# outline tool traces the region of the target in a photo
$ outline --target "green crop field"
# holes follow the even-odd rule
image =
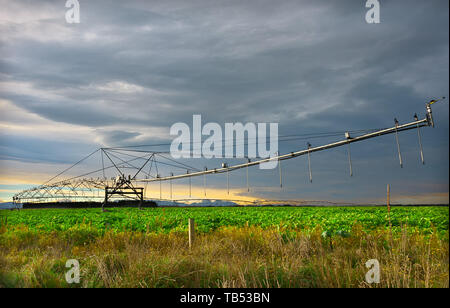
[[[239,207],[147,208],[140,210],[136,208],[110,208],[106,213],[98,209],[48,209],[6,210],[0,211],[0,287],[449,287],[449,208],[436,206],[424,207],[406,207],[392,207],[390,228],[386,207]],[[382,267],[380,283],[374,286],[365,282],[367,260],[377,259]],[[68,284],[65,279],[66,263],[69,259],[78,259],[81,269],[81,281],[77,284]],[[189,218],[194,218],[196,225],[195,242],[189,247],[187,231]]]
[[[359,224],[367,231],[388,226],[387,212],[386,207],[221,207],[213,208],[149,208],[141,210],[134,208],[113,208],[104,213],[97,209],[42,209],[15,211],[8,213],[8,224],[13,226],[24,224],[31,230],[48,231],[62,231],[69,230],[81,225],[89,225],[92,229],[100,231],[108,229],[116,231],[137,231],[163,233],[186,230],[188,218],[194,218],[199,232],[209,232],[225,226],[243,227],[247,225],[264,227],[279,227],[291,229],[312,229],[319,226],[326,231],[334,232],[341,231],[350,232],[354,224]],[[391,222],[394,231],[400,229],[403,224],[424,233],[430,233],[434,231],[445,233],[449,227],[449,207],[391,207]]]

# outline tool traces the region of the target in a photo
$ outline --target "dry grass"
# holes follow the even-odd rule
[[[125,232],[119,233],[108,232],[104,235],[92,234],[82,228],[68,232],[41,234],[17,226],[8,231],[4,226],[0,233],[0,286],[5,287],[239,287],[395,287],[449,287],[449,250],[448,235],[443,239],[436,235],[426,236],[416,232],[409,232],[405,227],[402,232],[391,237],[385,229],[364,234],[359,227],[354,227],[350,237],[322,238],[320,228],[309,232],[297,230],[263,229],[256,227],[234,228],[223,228],[207,234],[198,235],[193,249],[189,249],[186,233],[153,234]],[[66,259],[78,259],[81,266],[81,283],[69,285],[64,280]],[[365,281],[366,268],[364,263],[370,259],[378,259],[381,267],[381,283],[369,285]]]

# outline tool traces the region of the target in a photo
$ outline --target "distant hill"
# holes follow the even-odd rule
[[[210,207],[231,206],[235,206],[239,205],[237,203],[232,201],[218,200],[212,200],[206,199],[198,202],[185,202],[161,200],[155,200],[158,206],[178,206],[183,207],[181,206],[200,207]]]
[[[0,209],[5,209],[18,208],[16,207],[22,208],[22,204],[15,204],[12,202],[3,202],[5,203],[0,203]]]

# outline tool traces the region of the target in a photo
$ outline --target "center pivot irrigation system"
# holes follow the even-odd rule
[[[420,128],[427,126],[434,127],[431,105],[441,100],[432,100],[426,104],[426,113],[424,119],[419,119],[416,113],[413,121],[402,125],[395,119],[395,125],[390,128],[304,135],[279,136],[280,142],[299,139],[307,139],[321,137],[330,137],[344,134],[345,139],[313,148],[308,141],[306,149],[292,152],[268,158],[253,160],[247,159],[245,163],[230,165],[223,163],[221,167],[211,169],[205,168],[201,170],[172,158],[169,152],[148,151],[143,149],[149,146],[164,146],[168,144],[134,146],[98,149],[53,177],[42,185],[23,191],[13,196],[14,203],[70,202],[91,201],[103,201],[102,208],[107,205],[109,201],[126,198],[139,201],[140,206],[146,197],[147,184],[154,182],[159,182],[160,199],[162,199],[162,181],[170,181],[170,197],[172,201],[172,180],[189,178],[189,198],[192,198],[192,190],[191,177],[203,176],[204,193],[206,198],[206,175],[227,173],[227,189],[229,194],[229,172],[246,168],[247,191],[250,191],[248,168],[275,160],[278,161],[280,183],[282,187],[282,176],[281,161],[307,155],[308,159],[309,179],[312,183],[312,174],[310,157],[312,153],[342,146],[347,146],[350,176],[354,175],[349,144],[389,134],[395,134],[399,163],[403,167],[398,134],[403,131],[417,129],[421,162],[424,164],[424,160]],[[62,180],[54,181],[70,170],[91,158],[96,154],[101,156],[101,168]],[[174,172],[169,172],[167,176],[162,176],[158,167],[170,167]],[[125,175],[126,170],[132,170],[132,174]],[[178,174],[174,174],[176,170],[184,170]],[[114,176],[110,177],[112,171]]]

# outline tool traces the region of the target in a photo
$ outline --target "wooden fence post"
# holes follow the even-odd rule
[[[191,248],[193,247],[193,243],[195,239],[195,226],[194,219],[190,218],[189,219],[189,248]]]
[[[389,227],[391,232],[392,227],[391,223],[390,210],[391,209],[390,206],[390,186],[391,185],[387,184],[387,207],[388,213]]]

